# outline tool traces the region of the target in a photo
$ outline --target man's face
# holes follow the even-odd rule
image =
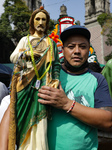
[[[69,63],[70,64],[73,66],[77,67],[82,66],[82,65],[88,58],[89,53],[89,49],[90,45],[86,38],[80,35],[75,35],[70,37],[69,36],[68,40],[66,40],[62,49],[63,53],[65,58]]]
[[[47,20],[46,14],[42,12],[40,12],[36,14],[34,20],[34,27],[36,31],[40,32],[44,32],[46,28],[46,24]]]

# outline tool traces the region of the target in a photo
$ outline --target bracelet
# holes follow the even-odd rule
[[[76,101],[74,99],[73,102],[71,106],[67,112],[68,113],[72,111],[72,110],[75,105]]]

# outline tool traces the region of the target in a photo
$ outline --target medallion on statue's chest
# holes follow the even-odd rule
[[[45,40],[40,41],[40,39],[39,38],[35,38],[31,40],[31,44],[34,52],[36,52],[41,55],[42,54],[44,53],[47,47],[47,44]]]
[[[40,85],[41,82],[39,81],[41,80],[37,80],[35,86],[36,89],[39,89]]]

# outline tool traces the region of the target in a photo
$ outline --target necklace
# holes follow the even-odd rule
[[[31,53],[31,57],[34,69],[35,73],[37,77],[37,80],[35,86],[36,89],[39,89],[40,85],[40,81],[46,74],[49,70],[51,66],[52,62],[53,52],[53,48],[51,40],[48,36],[48,39],[50,44],[51,50],[51,55],[50,62],[44,73],[40,76],[42,77],[39,77],[39,74],[37,70],[34,57],[33,50],[33,49],[29,40],[29,35],[26,37],[28,38],[28,42],[30,49]],[[43,40],[45,36],[41,38],[39,42],[38,42],[36,46],[40,44],[39,43]]]

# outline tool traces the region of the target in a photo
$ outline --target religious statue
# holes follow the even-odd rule
[[[19,42],[16,48],[10,57],[11,62],[15,64],[14,69],[11,86],[11,96],[10,113],[10,117],[9,140],[9,150],[13,150],[16,142],[17,149],[22,150],[48,150],[47,137],[47,119],[49,115],[49,111],[47,107],[43,105],[38,102],[38,90],[41,86],[46,85],[57,88],[59,83],[60,65],[58,53],[56,43],[48,37],[47,33],[50,17],[47,11],[43,7],[39,7],[41,8],[36,10],[32,13],[29,23],[29,27],[30,35],[23,37]]]

